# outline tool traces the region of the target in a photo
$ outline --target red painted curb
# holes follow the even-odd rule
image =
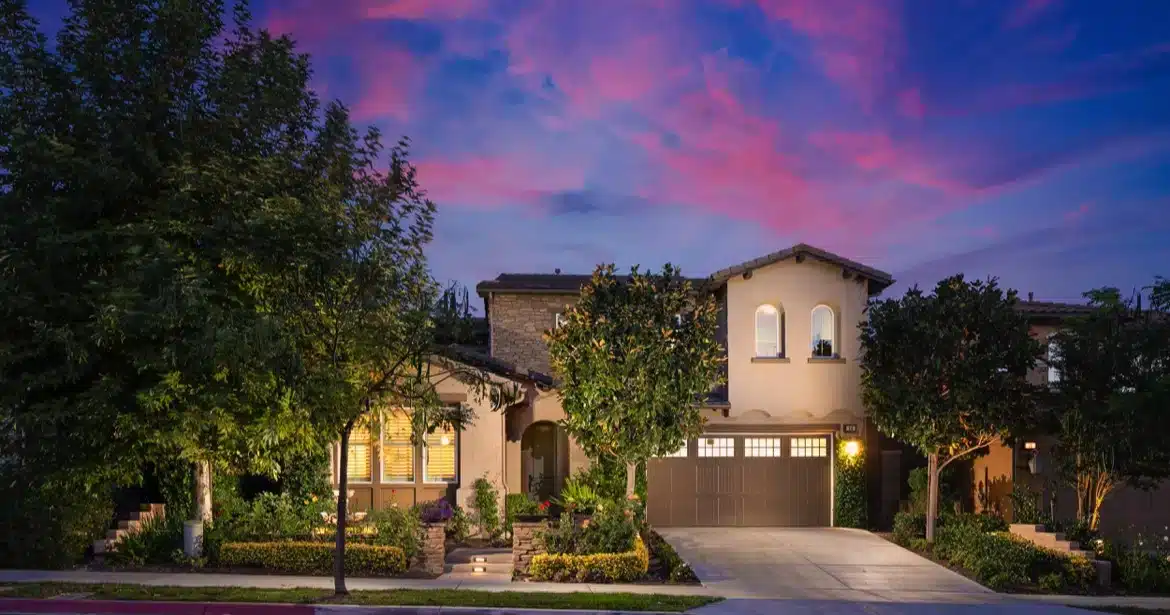
[[[79,613],[99,615],[314,615],[316,608],[310,605],[255,603],[212,603],[99,600],[19,599],[0,598],[0,613],[14,612],[19,613]]]

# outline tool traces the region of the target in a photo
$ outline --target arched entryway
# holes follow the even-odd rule
[[[521,440],[521,475],[523,492],[543,501],[558,495],[568,474],[569,463],[568,456],[568,439],[564,429],[555,423],[548,421],[539,421],[530,425],[524,430]]]

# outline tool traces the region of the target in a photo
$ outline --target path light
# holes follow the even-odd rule
[[[847,440],[844,446],[844,451],[845,455],[851,458],[858,456],[861,451],[861,443],[857,440]]]

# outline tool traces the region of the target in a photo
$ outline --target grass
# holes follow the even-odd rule
[[[499,592],[441,589],[430,590],[402,589],[379,591],[353,591],[342,600],[335,600],[331,590],[300,588],[282,589],[228,587],[187,587],[116,584],[16,583],[0,593],[0,597],[49,598],[62,594],[88,594],[87,599],[211,602],[251,602],[305,604],[323,602],[372,606],[381,605],[410,606],[454,606],[477,607],[647,611],[680,612],[715,602],[718,598],[703,596],[682,596],[655,594],[606,593],[575,592],[571,593],[515,592],[511,591]]]

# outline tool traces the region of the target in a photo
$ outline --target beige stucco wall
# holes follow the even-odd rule
[[[729,396],[731,417],[751,413],[769,422],[800,423],[862,422],[863,409],[860,397],[860,374],[857,324],[863,319],[867,298],[867,285],[854,278],[844,279],[841,268],[809,259],[802,263],[787,260],[753,271],[750,280],[737,275],[727,283],[727,329]],[[755,352],[755,311],[761,304],[771,304],[785,311],[785,346],[787,362],[752,362]],[[838,352],[844,362],[811,362],[811,310],[819,304],[829,305],[835,313]]]
[[[504,445],[507,458],[506,484],[508,493],[523,493],[523,487],[521,453],[521,439],[524,429],[535,423],[544,421],[556,423],[565,418],[559,394],[554,391],[542,391],[534,395],[526,407],[512,410],[510,436]],[[569,475],[588,466],[589,460],[575,440],[569,437],[568,464]]]
[[[479,399],[468,386],[454,379],[449,379],[437,387],[440,394],[447,392],[454,393],[465,392],[469,396],[465,402],[475,413],[474,421],[460,434],[459,447],[459,486],[456,492],[456,504],[465,508],[473,492],[472,485],[477,478],[485,477],[496,485],[499,491],[503,492],[503,457],[504,411],[492,411],[489,399]]]

